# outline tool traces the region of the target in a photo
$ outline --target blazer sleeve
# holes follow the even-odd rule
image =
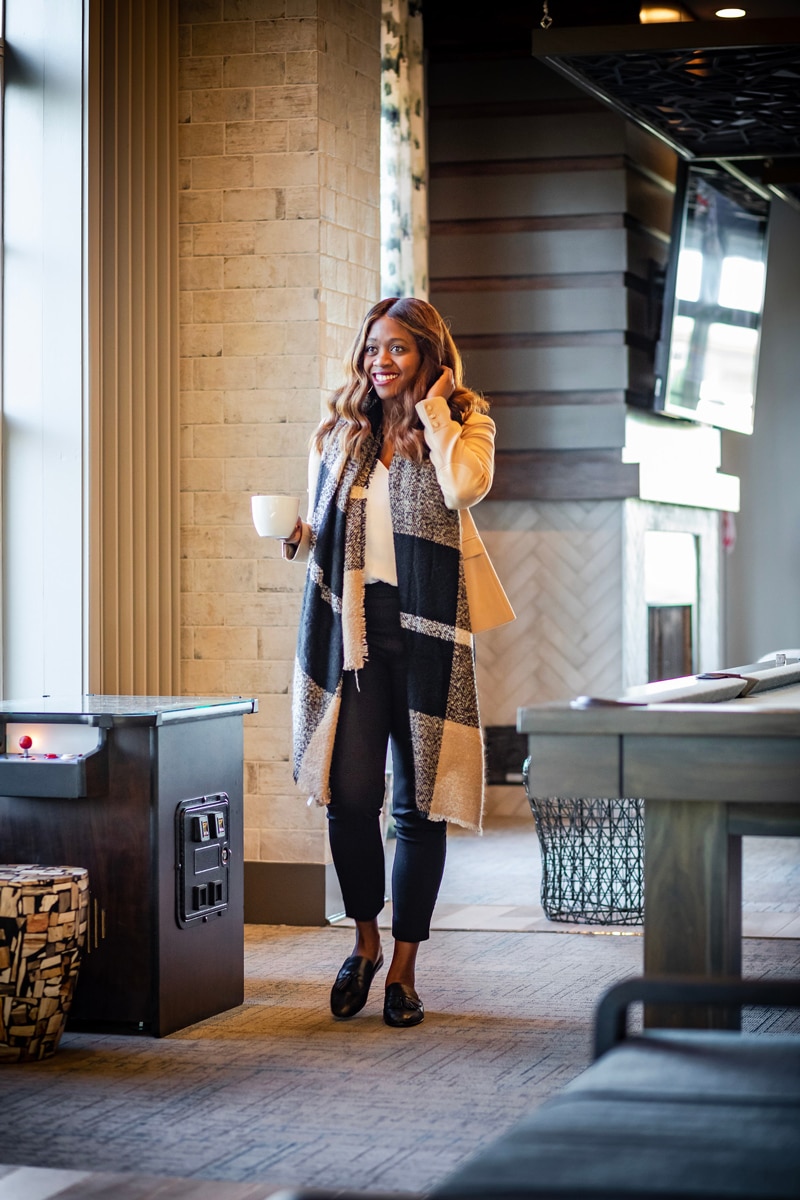
[[[302,536],[298,545],[291,545],[285,542],[281,542],[281,553],[284,560],[304,562],[308,560],[310,549],[311,527],[306,519],[302,523]],[[309,454],[308,471],[308,498],[307,517],[310,517],[316,494],[316,489],[320,463],[320,453],[314,446]]]
[[[468,508],[480,501],[489,491],[493,481],[494,461],[495,423],[485,414],[471,413],[461,425],[452,418],[447,401],[442,396],[424,397],[415,407],[423,425],[425,438],[446,505],[450,509]]]

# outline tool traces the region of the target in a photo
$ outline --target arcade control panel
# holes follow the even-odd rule
[[[0,728],[0,786],[4,794],[31,797],[74,798],[97,794],[106,789],[108,776],[105,729],[85,724],[54,723],[50,724],[9,723]]]

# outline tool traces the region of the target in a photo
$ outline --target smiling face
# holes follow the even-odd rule
[[[412,387],[418,375],[422,362],[422,357],[413,337],[398,321],[388,317],[381,317],[373,323],[366,339],[363,356],[363,366],[380,400],[388,399],[399,395]]]

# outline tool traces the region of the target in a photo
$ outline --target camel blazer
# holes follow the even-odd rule
[[[461,512],[462,534],[462,556],[472,632],[479,633],[512,621],[516,616],[478,532],[470,511],[466,509]]]
[[[495,423],[485,414],[471,413],[461,425],[452,419],[447,401],[441,397],[425,397],[415,406],[424,428],[425,437],[447,507],[461,510],[462,555],[472,631],[478,633],[512,621],[516,615],[503,588],[476,527],[469,508],[487,495],[493,482]]]
[[[452,419],[447,402],[442,396],[424,397],[416,407],[446,506],[461,513],[462,558],[473,634],[513,621],[516,615],[498,577],[477,529],[469,509],[487,495],[493,481],[495,424],[486,414],[472,413],[460,424]],[[302,537],[298,547],[282,545],[285,558],[307,559],[310,546],[310,527],[303,521]],[[319,454],[313,450],[309,462],[309,498],[311,503],[316,492],[316,480],[319,467]]]

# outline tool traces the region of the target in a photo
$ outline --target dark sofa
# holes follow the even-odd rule
[[[783,1200],[800,1198],[800,1036],[795,1034],[743,1033],[734,1030],[650,1029],[630,1034],[628,1016],[632,1004],[754,1006],[800,1007],[800,981],[718,981],[636,978],[613,987],[602,997],[595,1014],[595,1060],[582,1074],[444,1180],[425,1200],[674,1200]],[[274,1200],[357,1200],[355,1192],[302,1190],[280,1193]]]

